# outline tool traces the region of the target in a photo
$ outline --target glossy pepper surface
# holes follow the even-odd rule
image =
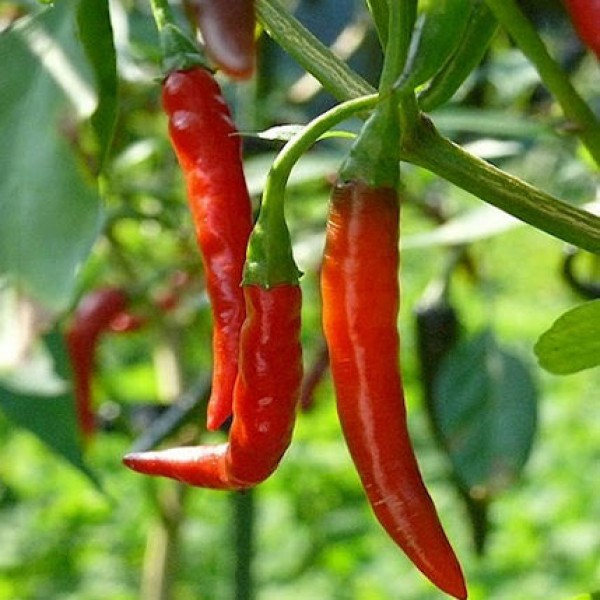
[[[218,67],[231,77],[239,79],[247,79],[253,74],[255,66],[255,13],[253,0],[195,0],[191,3],[195,11],[198,24],[208,54]]]
[[[245,305],[241,284],[247,244],[252,226],[251,203],[242,168],[241,141],[219,87],[210,72],[200,66],[186,71],[175,71],[168,75],[163,84],[162,97],[164,109],[168,117],[170,139],[185,176],[189,203],[194,222],[197,239],[204,265],[207,289],[213,311],[213,355],[214,367],[211,397],[208,408],[208,427],[215,430],[230,416],[234,385],[237,374],[239,335],[245,316]]]
[[[298,285],[280,285],[267,289],[257,285],[246,285],[244,289],[247,305],[247,317],[241,332],[239,372],[235,387],[232,424],[227,443],[211,446],[185,447],[129,455],[124,458],[125,465],[141,473],[166,476],[195,486],[228,490],[249,488],[263,481],[275,470],[291,441],[302,380],[302,362],[300,340],[301,291]]]
[[[323,322],[330,355],[330,363],[337,401],[338,412],[346,442],[375,515],[388,533],[420,570],[441,589],[457,598],[466,598],[466,589],[460,566],[439,521],[435,508],[422,480],[408,433],[403,388],[399,366],[399,336],[397,330],[399,303],[398,267],[399,205],[397,190],[389,187],[374,187],[360,180],[340,181],[332,191],[322,272]]]
[[[94,290],[83,297],[76,309],[71,322],[65,333],[65,340],[69,357],[72,367],[76,410],[79,426],[84,439],[88,439],[95,433],[95,420],[92,402],[92,381],[96,349],[102,334],[111,328],[111,324],[125,309],[127,305],[127,296],[123,290],[113,287],[106,287]]]

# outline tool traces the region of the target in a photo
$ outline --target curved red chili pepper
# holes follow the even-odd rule
[[[249,78],[253,73],[255,65],[255,13],[253,0],[193,0],[192,6],[195,10],[200,31],[202,35],[207,53],[217,66],[230,76],[239,79]]]
[[[81,432],[85,439],[89,439],[95,431],[95,419],[92,405],[91,390],[95,351],[101,334],[109,328],[111,323],[115,317],[124,311],[127,303],[127,297],[123,290],[110,287],[95,290],[84,296],[75,311],[72,321],[65,334],[65,340],[73,371],[74,391],[77,416]]]
[[[242,489],[254,486],[267,478],[276,468],[290,443],[297,409],[302,378],[302,362],[300,336],[301,291],[298,285],[281,285],[268,289],[255,285],[244,286],[247,317],[241,332],[239,372],[235,387],[232,424],[228,443],[211,446],[185,447],[127,455],[123,460],[127,466],[141,473],[170,477],[195,486],[218,489]]]
[[[398,269],[399,265],[398,241],[399,205],[397,193],[393,188],[375,188],[359,181],[338,184],[333,191],[327,227],[325,254],[322,269],[323,323],[330,354],[330,363],[337,399],[338,412],[348,447],[375,515],[388,533],[422,572],[441,589],[457,598],[467,598],[464,579],[458,562],[439,521],[434,505],[423,483],[408,433],[402,381],[399,369],[399,339],[397,328],[399,301]]]
[[[174,71],[164,80],[162,96],[164,109],[169,119],[169,131],[171,142],[185,175],[189,203],[195,226],[197,238],[205,269],[207,289],[213,311],[213,355],[214,367],[211,398],[209,402],[207,423],[210,429],[216,429],[230,416],[234,383],[237,373],[239,332],[245,316],[245,307],[241,284],[246,248],[252,225],[251,203],[242,168],[241,142],[218,84],[206,69],[199,67],[184,71]]]
[[[594,52],[600,60],[600,0],[565,0],[565,4],[574,26],[580,38],[587,47]]]

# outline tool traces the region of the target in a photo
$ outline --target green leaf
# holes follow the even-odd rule
[[[29,363],[25,364],[19,372],[11,374],[10,378],[0,379],[0,408],[11,421],[31,432],[52,450],[89,478],[94,485],[100,489],[100,484],[96,474],[85,464],[79,439],[73,394],[63,378],[68,375],[68,360],[62,336],[55,330],[45,338],[45,348],[34,355]]]
[[[541,366],[552,373],[560,375],[570,374],[600,365],[600,300],[594,300],[580,305],[568,311],[558,318],[548,331],[542,334],[535,345],[534,351]]]
[[[113,135],[117,115],[118,95],[118,89],[116,57],[108,4],[108,0],[79,0],[77,11],[77,20],[81,42],[94,73],[98,97],[98,103],[95,111],[91,117],[91,121],[98,144],[99,171],[101,170],[106,158]]]
[[[72,134],[77,131],[75,117],[83,118],[90,115],[95,105],[94,93],[86,81],[83,55],[75,34],[74,11],[70,3],[61,3],[31,19],[23,19],[7,33],[0,36],[0,163],[0,274],[7,273],[31,295],[51,310],[60,310],[66,306],[71,296],[77,269],[87,256],[100,228],[101,214],[99,198],[96,187],[72,151]]]
[[[537,419],[537,391],[529,369],[521,360],[499,347],[491,331],[487,330],[477,336],[458,345],[448,356],[442,365],[434,391],[434,408],[443,441],[449,452],[457,477],[468,490],[476,490],[478,497],[489,497],[509,486],[518,476],[529,456],[535,432]]]

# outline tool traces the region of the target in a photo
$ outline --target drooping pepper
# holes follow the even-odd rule
[[[72,368],[76,411],[80,430],[84,440],[89,440],[95,432],[95,418],[92,403],[92,379],[96,349],[102,333],[109,330],[114,319],[124,311],[127,305],[127,297],[123,289],[112,287],[104,287],[92,291],[84,296],[75,310],[72,320],[65,333],[65,340]]]
[[[440,523],[435,507],[424,485],[412,447],[407,426],[404,394],[399,364],[399,338],[397,327],[399,304],[398,268],[399,264],[398,239],[399,233],[398,159],[396,151],[398,136],[393,102],[384,102],[366,123],[341,171],[331,198],[321,279],[324,333],[329,347],[330,364],[337,402],[338,413],[347,445],[374,513],[387,532],[421,571],[438,587],[456,598],[466,598],[466,588],[460,566]]]
[[[299,337],[300,323],[300,288],[296,285],[277,285],[269,290],[256,284],[244,287],[247,304],[247,317],[243,327],[240,343],[239,373],[235,387],[232,423],[227,443],[209,446],[183,447],[128,455],[123,459],[126,465],[141,473],[165,476],[199,487],[231,490],[251,487],[265,480],[276,468],[290,443],[294,424],[302,375]]]
[[[216,429],[230,416],[234,385],[237,374],[239,335],[245,316],[245,304],[241,284],[246,249],[252,225],[251,203],[242,168],[241,141],[219,86],[210,72],[201,66],[171,72],[164,81],[162,91],[163,106],[169,120],[170,139],[186,179],[189,204],[205,269],[207,290],[213,312],[213,386],[208,408],[207,424],[210,429]]]
[[[580,38],[587,47],[594,52],[598,59],[600,59],[600,0],[564,0],[568,12],[575,28]]]
[[[233,419],[227,443],[210,446],[187,447],[130,454],[123,459],[126,465],[138,472],[169,477],[195,486],[231,490],[251,487],[263,481],[275,470],[290,443],[297,410],[302,380],[302,354],[300,342],[301,293],[298,281],[299,273],[293,259],[289,234],[284,218],[282,197],[270,193],[267,184],[258,220],[250,240],[242,290],[246,301],[246,317],[240,335],[238,373],[234,388]]]
[[[190,0],[189,4],[194,12],[208,54],[218,67],[231,77],[238,79],[247,79],[253,74],[255,66],[255,16],[253,0]]]

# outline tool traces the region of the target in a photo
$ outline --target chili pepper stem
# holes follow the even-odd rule
[[[422,115],[409,136],[404,136],[401,151],[402,160],[424,167],[458,186],[519,219],[558,238],[594,253],[600,254],[600,217],[562,201],[546,193],[470,154],[440,134],[429,119]]]
[[[335,56],[325,45],[292,16],[283,4],[278,0],[256,0],[255,5],[256,14],[259,21],[271,37],[304,68],[320,82],[327,91],[340,100],[347,100],[374,93],[375,89],[361,77],[357,74],[343,61]]]
[[[150,0],[152,13],[160,38],[163,71],[166,75],[173,71],[191,68],[197,66],[202,66],[208,70],[206,60],[200,49],[189,37],[184,34],[176,24],[173,12],[167,0]]]

